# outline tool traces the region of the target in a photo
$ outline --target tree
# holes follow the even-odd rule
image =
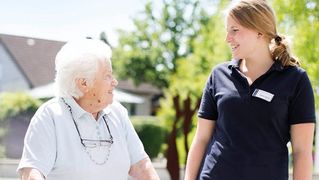
[[[162,10],[158,12],[153,7],[151,2],[147,3],[143,12],[133,20],[136,28],[134,32],[119,31],[119,47],[114,50],[114,67],[119,74],[120,77],[131,77],[135,83],[145,82],[149,82],[161,88],[169,87],[168,76],[176,71],[176,64],[181,57],[185,57],[193,51],[189,44],[190,39],[194,38],[199,30],[199,9],[197,0],[176,0],[166,1],[164,0]]]
[[[167,162],[167,168],[172,179],[179,179],[179,155],[176,143],[176,139],[181,128],[184,136],[184,148],[187,155],[189,146],[187,138],[192,126],[192,119],[200,103],[200,97],[204,83],[213,64],[225,59],[228,54],[223,41],[224,36],[219,32],[223,32],[222,18],[217,17],[221,5],[220,1],[212,1],[213,7],[217,7],[211,15],[207,14],[201,5],[201,2],[196,0],[172,0],[170,1],[163,1],[161,11],[155,11],[151,3],[146,4],[145,9],[134,21],[136,28],[133,32],[120,31],[119,45],[114,51],[113,61],[115,71],[121,77],[131,77],[136,84],[143,82],[149,82],[162,89],[166,89],[165,98],[162,102],[162,117],[166,119],[169,126],[169,133],[167,141],[168,146],[166,154]]]
[[[319,65],[317,61],[319,52],[319,47],[316,42],[319,38],[319,3],[317,0],[313,0],[283,1],[277,0],[272,3],[276,13],[278,19],[279,31],[286,35],[290,36],[291,42],[291,48],[293,53],[300,59],[302,67],[306,70],[311,79],[313,87],[318,87],[319,83],[318,81],[319,77]]]

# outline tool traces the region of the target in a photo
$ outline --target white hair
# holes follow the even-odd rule
[[[70,41],[65,44],[56,55],[55,64],[56,75],[55,77],[56,95],[60,97],[71,97],[78,98],[84,95],[77,86],[76,83],[76,79],[80,78],[84,78],[88,84],[88,87],[92,85],[100,64],[102,62],[111,63],[111,59],[112,53],[111,49],[108,45],[103,42],[99,40],[85,39]]]

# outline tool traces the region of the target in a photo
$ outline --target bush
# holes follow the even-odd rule
[[[35,99],[28,95],[24,93],[1,93],[0,96],[0,122],[2,122],[9,118],[17,115],[22,113],[35,112],[38,107],[39,107],[41,103],[42,102],[36,99]]]
[[[134,127],[136,131],[144,146],[146,152],[149,156],[151,159],[156,158],[161,151],[162,148],[161,148],[165,140],[165,132],[166,134],[165,128],[163,128],[159,122],[159,120],[154,117],[132,117],[131,120]]]
[[[24,135],[29,122],[36,110],[40,105],[41,101],[35,99],[28,95],[24,93],[1,93],[0,96],[0,157],[10,157],[8,158],[15,157],[13,158],[21,157],[22,148]],[[24,129],[21,128],[23,124]],[[13,137],[14,141],[11,140]],[[13,156],[10,155],[13,154]]]

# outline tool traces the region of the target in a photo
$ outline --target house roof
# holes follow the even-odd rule
[[[17,66],[28,80],[31,89],[37,87],[41,86],[46,85],[54,81],[55,73],[54,67],[55,65],[55,57],[57,53],[60,49],[65,43],[65,42],[50,40],[41,39],[29,37],[18,36],[14,35],[0,34],[0,41],[8,51]],[[151,84],[143,83],[137,86],[134,85],[133,81],[129,80],[120,80],[117,88],[129,92],[139,94],[146,94],[150,95],[159,94],[162,92],[160,90]]]
[[[65,42],[49,40],[40,39],[36,38],[19,36],[12,35],[0,34],[0,41],[8,51],[17,66],[25,76],[27,78],[31,88],[43,85],[53,81],[55,75],[54,66],[54,62],[56,54]]]

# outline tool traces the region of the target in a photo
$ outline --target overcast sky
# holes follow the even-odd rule
[[[1,0],[0,11],[0,33],[27,36],[48,39],[65,41],[76,38],[89,36],[94,37],[98,37],[99,33],[105,31],[113,45],[116,41],[117,37],[116,36],[115,30],[120,28],[130,30],[133,28],[131,18],[143,9],[143,8],[147,0]]]

